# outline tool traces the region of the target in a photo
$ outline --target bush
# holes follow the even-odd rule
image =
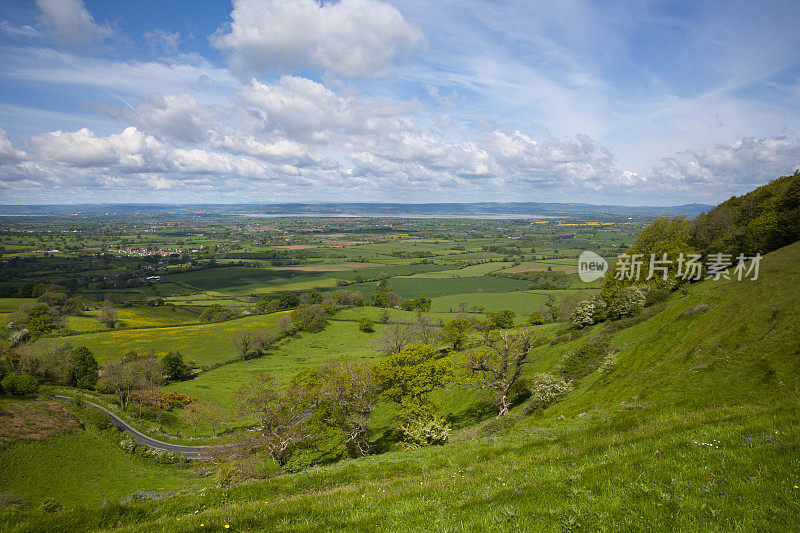
[[[98,429],[103,430],[111,428],[112,426],[107,413],[98,410],[88,406],[84,413],[86,419],[90,424]]]
[[[33,394],[38,391],[38,383],[34,377],[26,374],[14,373],[10,373],[4,377],[0,383],[4,391],[10,394],[23,396]]]
[[[562,377],[550,374],[543,373],[537,375],[531,386],[531,390],[532,400],[527,409],[528,414],[539,409],[543,409],[557,402],[567,394],[573,390],[572,381],[565,381]]]
[[[588,375],[599,367],[603,358],[610,350],[610,339],[606,336],[597,336],[590,339],[577,350],[568,354],[564,359],[558,371],[558,372],[564,379],[573,380],[578,380]]]
[[[610,350],[603,359],[598,369],[598,372],[605,374],[612,372],[616,367],[617,361],[617,357],[616,352]]]
[[[579,303],[572,312],[571,321],[576,327],[586,327],[602,321],[606,318],[606,303],[600,298],[595,296]]]
[[[39,511],[45,513],[54,513],[59,511],[63,509],[63,505],[55,498],[50,497],[44,499],[41,503],[39,507]]]
[[[359,320],[359,330],[366,333],[371,333],[375,331],[374,323],[368,317],[364,317]]]
[[[634,316],[640,313],[646,303],[645,290],[640,286],[633,285],[622,288],[612,302],[608,308],[608,314],[610,318],[616,319]]]
[[[405,446],[409,448],[418,448],[433,445],[444,445],[450,437],[451,427],[443,418],[435,416],[417,418],[400,427]]]
[[[527,318],[527,323],[531,325],[541,325],[545,324],[546,320],[543,314],[539,311],[535,311]]]

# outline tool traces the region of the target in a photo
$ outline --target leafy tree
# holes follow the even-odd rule
[[[38,389],[38,383],[36,379],[28,374],[20,373],[10,373],[5,375],[0,383],[0,385],[4,391],[10,394],[22,396],[29,395],[36,393]]]
[[[282,293],[279,302],[279,306],[281,310],[287,310],[292,309],[296,307],[301,304],[300,298],[295,292],[291,291],[287,291]]]
[[[530,325],[541,325],[545,324],[546,320],[543,314],[539,311],[535,311],[527,318],[527,323]]]
[[[468,337],[469,332],[472,330],[472,325],[469,320],[462,318],[455,318],[444,325],[441,330],[440,334],[443,341],[452,345],[453,349],[457,351],[462,349]]]
[[[291,385],[303,391],[306,404],[311,406],[308,418],[303,422],[310,433],[316,435],[313,446],[333,453],[338,446],[344,446],[350,456],[364,456],[370,453],[370,438],[369,423],[372,411],[378,400],[378,384],[369,366],[364,363],[350,361],[340,358],[326,361],[313,368],[299,372],[293,379]]]
[[[292,321],[301,331],[314,332],[322,331],[327,326],[327,313],[325,307],[320,304],[313,304],[309,305],[302,305],[292,312],[291,317]]]
[[[447,359],[436,359],[436,349],[429,345],[408,345],[397,353],[384,357],[372,367],[383,398],[398,403],[400,407],[397,419],[406,422],[423,414],[433,414],[434,408],[427,396],[430,392],[443,385],[451,374]]]
[[[512,328],[514,324],[514,320],[516,316],[515,312],[508,310],[500,310],[502,311],[488,312],[487,316],[490,329],[505,329]]]
[[[431,306],[432,302],[430,298],[424,296],[420,296],[413,300],[413,309],[414,309],[421,313],[430,311]]]
[[[162,360],[162,371],[171,381],[182,381],[190,378],[192,374],[191,368],[184,360],[182,354],[178,351],[169,351]]]
[[[375,331],[375,327],[373,321],[366,317],[362,317],[359,321],[359,330],[366,333],[371,333]]]
[[[75,387],[87,389],[94,389],[99,377],[99,366],[96,359],[88,348],[84,347],[78,347],[72,351],[69,361],[69,371],[68,384]]]

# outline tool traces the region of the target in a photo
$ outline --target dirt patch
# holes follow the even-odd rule
[[[340,263],[338,264],[328,264],[312,265],[296,266],[282,267],[281,270],[299,271],[306,272],[328,272],[345,271],[362,268],[379,267],[386,265],[373,263]]]
[[[0,448],[10,441],[19,439],[28,440],[39,440],[64,431],[71,431],[82,426],[81,422],[57,403],[52,401],[29,400],[31,401],[8,401],[0,403]]]

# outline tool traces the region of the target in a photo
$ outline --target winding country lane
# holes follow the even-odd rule
[[[141,433],[132,427],[112,412],[103,407],[88,401],[83,400],[83,403],[101,411],[107,414],[111,423],[119,430],[131,435],[137,443],[158,450],[171,453],[178,454],[191,458],[200,458],[207,454],[214,449],[221,450],[233,447],[235,445],[205,446],[187,446],[172,444],[156,440]],[[67,396],[53,395],[53,398],[59,401],[73,401],[73,398]]]

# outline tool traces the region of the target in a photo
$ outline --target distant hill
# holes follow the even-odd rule
[[[597,205],[581,203],[547,203],[525,202],[521,203],[430,203],[412,204],[390,203],[287,203],[265,204],[184,204],[178,205],[156,204],[87,204],[65,205],[0,205],[0,216],[49,216],[82,215],[87,216],[149,214],[186,214],[288,216],[327,216],[394,217],[437,217],[522,218],[592,216],[636,217],[685,216],[692,218],[709,210],[714,206],[702,204],[689,204],[665,207],[648,206]]]

